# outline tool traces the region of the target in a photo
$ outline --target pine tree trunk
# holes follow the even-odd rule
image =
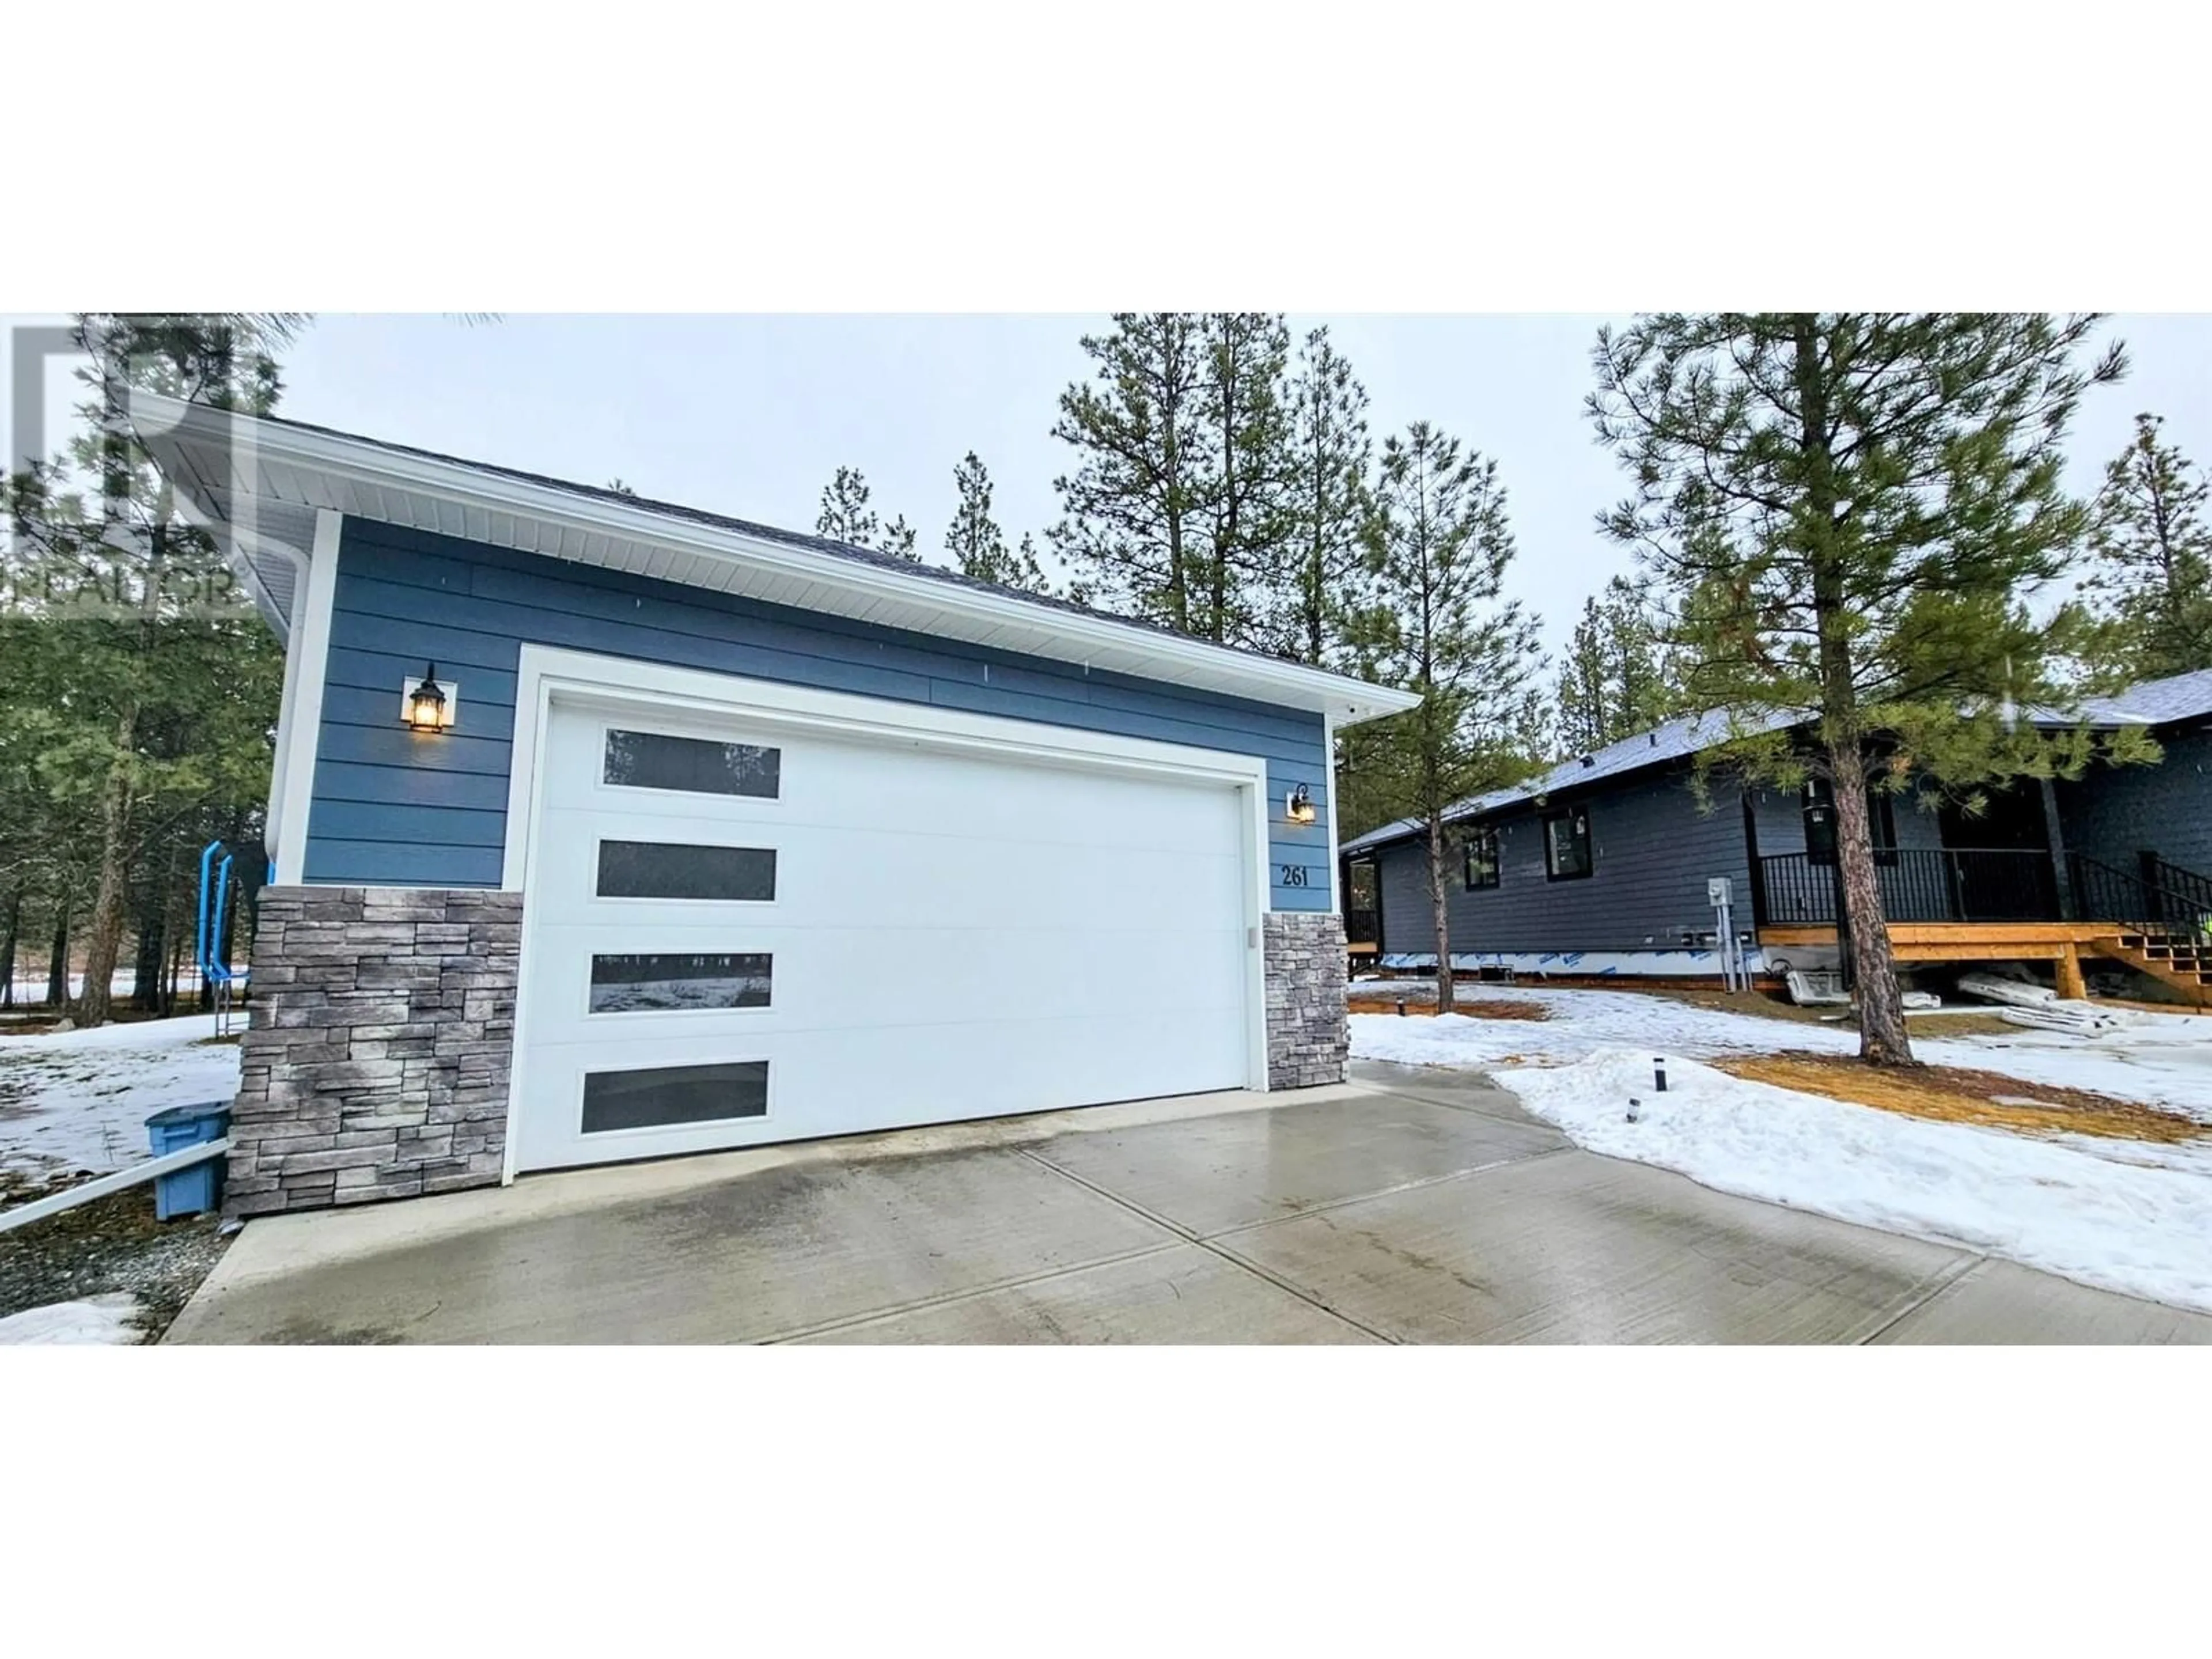
[[[1861,1058],[1876,1065],[1902,1066],[1917,1064],[1911,1051],[1870,841],[1867,787],[1863,764],[1853,757],[1832,757],[1832,793],[1837,813],[1838,856],[1862,1036]]]
[[[70,944],[69,902],[65,899],[59,902],[56,911],[49,963],[48,982],[45,1003],[49,1008],[62,1009],[68,1003],[70,978],[68,961]]]
[[[82,988],[74,1016],[80,1027],[98,1027],[111,1018],[112,981],[127,913],[128,887],[127,860],[134,789],[130,761],[135,744],[136,705],[127,702],[118,723],[116,758],[110,773],[103,804],[99,881],[92,915]]]
[[[140,910],[134,939],[132,1006],[139,1012],[152,1013],[159,1012],[161,975],[167,952],[163,908],[156,901]]]
[[[1890,939],[1873,858],[1865,769],[1850,636],[1850,613],[1837,517],[1839,507],[1832,474],[1827,372],[1813,318],[1801,313],[1793,326],[1802,444],[1808,464],[1806,520],[1814,539],[1807,550],[1811,568],[1822,696],[1822,713],[1837,816],[1838,864],[1844,914],[1838,919],[1839,934],[1847,935],[1859,1013],[1862,1059],[1875,1065],[1915,1065],[1905,1021]]]
[[[1455,989],[1450,957],[1449,925],[1444,849],[1445,829],[1441,812],[1431,816],[1429,825],[1430,885],[1437,963],[1437,1012],[1439,1015],[1452,1012],[1455,1006]]]
[[[14,1006],[15,1002],[15,986],[21,904],[21,894],[20,889],[9,896],[3,934],[0,934],[0,1006]]]

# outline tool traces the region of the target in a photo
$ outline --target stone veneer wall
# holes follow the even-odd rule
[[[1346,947],[1341,917],[1334,914],[1270,912],[1264,919],[1263,933],[1268,1080],[1271,1091],[1343,1082],[1349,1045],[1346,990],[1347,974]]]
[[[262,890],[252,960],[249,1027],[243,1039],[240,1089],[233,1109],[225,1209],[240,1217],[496,1184],[501,1175],[523,896],[491,890],[286,886]]]

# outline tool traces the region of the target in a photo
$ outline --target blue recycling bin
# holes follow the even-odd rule
[[[226,1135],[231,1110],[228,1102],[176,1106],[158,1112],[146,1120],[152,1151],[157,1157],[217,1139]],[[160,1221],[214,1211],[220,1205],[223,1158],[216,1158],[155,1177],[156,1218]]]

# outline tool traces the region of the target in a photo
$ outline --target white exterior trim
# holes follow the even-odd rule
[[[1342,915],[1342,896],[1340,890],[1340,868],[1341,862],[1338,834],[1337,796],[1338,780],[1334,744],[1334,724],[1328,715],[1323,716],[1323,755],[1328,792],[1327,824],[1328,828],[1330,909],[1333,913]]]
[[[525,892],[538,836],[543,792],[538,787],[552,702],[741,717],[752,726],[885,739],[1033,764],[1212,779],[1242,790],[1247,823],[1246,971],[1247,1087],[1262,1092],[1267,1088],[1265,967],[1261,924],[1269,902],[1268,826],[1272,811],[1264,759],[1134,738],[525,643],[518,663],[514,732],[501,889]],[[526,1095],[534,937],[533,908],[525,897],[521,926],[501,1182],[512,1182],[517,1174],[520,1103]]]
[[[317,512],[313,544],[290,634],[272,775],[269,814],[271,849],[280,884],[302,884],[333,609],[343,516],[326,509]]]

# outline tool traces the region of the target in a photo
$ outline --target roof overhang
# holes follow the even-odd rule
[[[1339,727],[1413,708],[1419,696],[1106,617],[1036,602],[1005,590],[941,580],[624,501],[341,434],[134,391],[130,412],[140,439],[203,522],[259,578],[248,583],[266,613],[276,598],[276,565],[305,566],[319,509],[760,600],[1325,715]]]

